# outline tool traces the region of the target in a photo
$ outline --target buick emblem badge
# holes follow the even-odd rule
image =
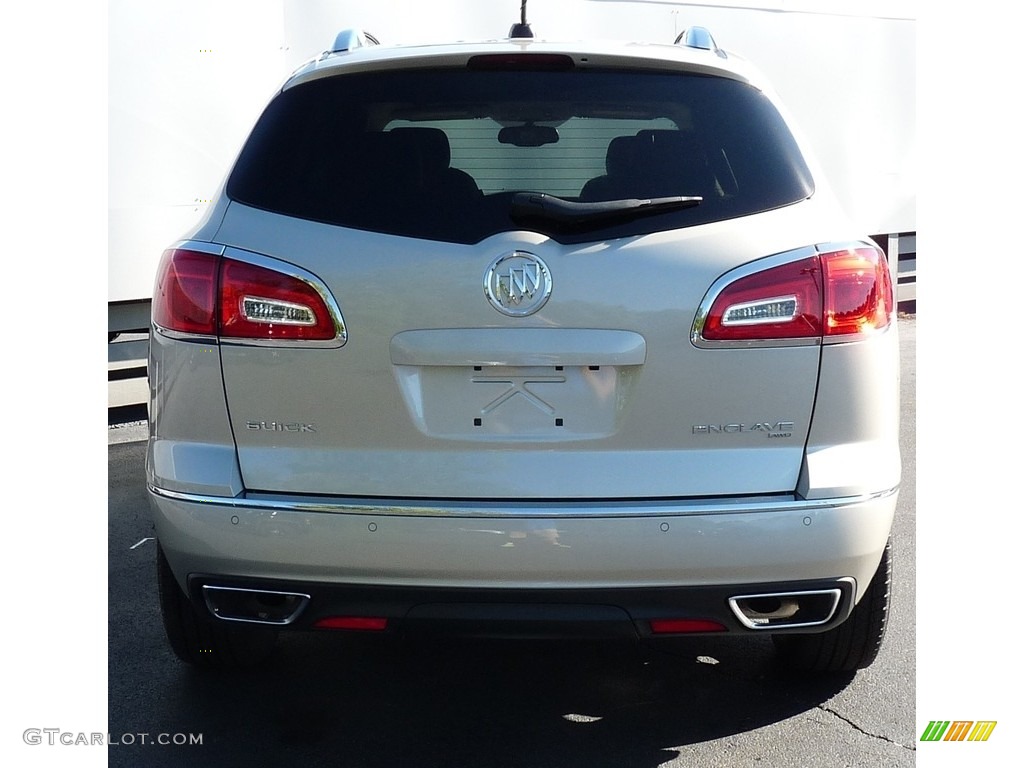
[[[484,277],[484,292],[490,304],[501,313],[515,317],[523,317],[538,311],[548,300],[552,287],[550,273],[545,263],[535,255],[524,251],[516,251],[497,258],[488,268]]]

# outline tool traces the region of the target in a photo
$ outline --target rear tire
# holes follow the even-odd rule
[[[172,650],[181,661],[204,668],[236,668],[252,666],[267,658],[276,643],[276,631],[260,627],[222,626],[198,611],[178,585],[159,543],[157,549],[157,581],[161,612],[166,635]]]
[[[772,636],[780,659],[789,669],[804,672],[827,673],[851,672],[868,667],[876,658],[886,631],[891,590],[891,540],[886,544],[879,566],[866,591],[845,622],[833,629],[819,634],[781,635]]]

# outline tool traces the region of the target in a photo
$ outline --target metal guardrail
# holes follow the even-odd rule
[[[888,255],[894,253],[898,254],[897,261],[897,282],[896,291],[898,303],[916,302],[916,233],[888,234],[886,251]]]
[[[108,343],[108,408],[145,404],[148,399],[147,365],[149,334],[134,333],[121,335]]]

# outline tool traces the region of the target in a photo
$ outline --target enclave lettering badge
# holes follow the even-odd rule
[[[794,422],[788,421],[780,421],[776,422],[756,422],[751,424],[737,423],[693,425],[692,434],[699,435],[732,434],[763,433],[769,438],[781,438],[792,437],[792,432],[794,428]]]

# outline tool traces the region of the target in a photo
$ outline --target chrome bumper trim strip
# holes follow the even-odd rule
[[[661,517],[701,515],[788,512],[810,512],[856,506],[890,497],[898,492],[898,486],[872,494],[815,500],[773,496],[702,500],[698,499],[633,501],[584,500],[567,502],[513,501],[418,500],[361,498],[331,498],[307,496],[290,497],[267,494],[249,494],[237,497],[221,497],[172,491],[149,485],[148,489],[154,495],[187,503],[225,507],[243,510],[287,512],[458,518],[531,518]]]

